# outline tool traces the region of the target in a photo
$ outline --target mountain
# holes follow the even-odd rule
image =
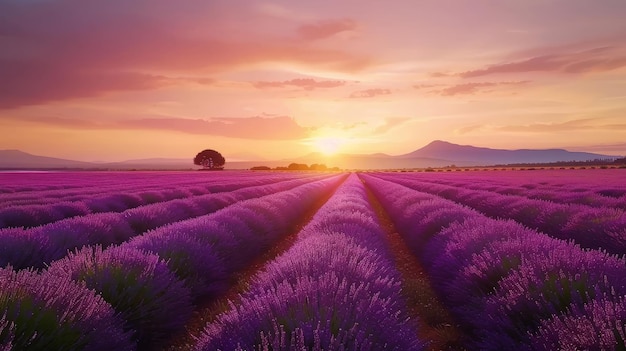
[[[513,164],[524,163],[546,163],[564,161],[589,161],[599,159],[614,159],[618,157],[613,156],[583,152],[573,152],[562,149],[525,149],[511,150],[495,149],[465,145],[459,145],[443,141],[437,140],[417,150],[407,154],[398,156],[398,158],[416,158],[425,157],[449,160],[458,164],[465,163],[476,165]]]
[[[57,158],[34,155],[17,150],[0,150],[0,168],[5,169],[70,169],[97,168],[98,164],[93,163],[69,160]]]
[[[547,163],[563,161],[586,161],[600,159],[615,159],[619,157],[585,152],[572,152],[562,149],[549,149],[539,150],[527,149],[511,150],[495,149],[465,145],[459,145],[437,140],[419,149],[403,155],[391,156],[383,153],[367,154],[345,154],[330,156],[318,153],[312,153],[298,158],[281,160],[263,161],[231,161],[226,163],[226,169],[248,169],[254,166],[285,167],[292,163],[319,164],[346,169],[389,169],[443,167],[453,165],[461,167],[525,163]],[[192,163],[191,159],[157,158],[105,163],[95,162],[85,162],[33,155],[17,150],[0,150],[0,169],[105,169],[119,170],[176,169],[181,170],[198,169]]]

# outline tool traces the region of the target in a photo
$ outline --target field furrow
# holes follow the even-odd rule
[[[418,177],[421,181],[438,184],[477,190],[489,191],[505,195],[517,195],[533,199],[544,200],[564,204],[578,204],[596,207],[612,207],[626,209],[626,185],[619,182],[621,174],[604,170],[591,171],[587,170],[560,170],[539,173],[540,179],[535,180],[536,171],[499,172],[493,173],[476,172],[459,174],[431,173],[416,174],[408,177]]]
[[[488,191],[474,190],[459,187],[422,182],[419,178],[396,177],[392,175],[383,173],[375,175],[381,178],[390,180],[416,190],[435,195],[471,207],[492,218],[505,218],[512,219],[524,225],[563,240],[572,240],[584,247],[594,249],[601,249],[616,254],[626,254],[626,211],[615,208],[598,208],[584,205],[572,204],[559,204],[548,201],[531,199],[522,196],[508,195],[503,195]]]
[[[626,230],[624,210],[605,198],[620,200],[626,186],[614,169],[612,173],[598,173],[601,179],[571,178],[560,179],[550,172],[532,172],[534,178],[521,180],[518,172],[331,173],[269,172],[182,172],[58,173],[15,176],[15,183],[0,185],[0,195],[17,200],[0,210],[23,210],[18,200],[36,201],[40,193],[43,207],[63,208],[71,198],[77,203],[100,203],[103,211],[80,213],[42,225],[36,212],[20,217],[25,227],[0,228],[0,350],[122,350],[127,351],[256,350],[607,350],[626,349]],[[150,194],[150,203],[119,209],[104,204],[117,198],[136,198],[139,193]],[[599,202],[567,203],[566,199],[582,199],[598,193]],[[550,201],[532,198],[549,194]]]
[[[153,350],[178,332],[190,320],[195,301],[201,298],[207,298],[223,289],[232,273],[248,264],[256,257],[265,251],[292,227],[315,201],[329,192],[342,180],[343,176],[336,176],[255,199],[241,201],[216,213],[196,219],[177,223],[145,234],[119,246],[112,246],[104,249],[100,246],[87,246],[53,263],[40,275],[57,277],[59,281],[71,280],[98,293],[115,311],[122,320],[124,332],[129,335],[139,350]],[[23,301],[34,297],[18,295],[10,303],[25,307]],[[14,275],[12,268],[2,269],[3,274]],[[16,313],[29,313],[19,307]],[[28,330],[18,329],[19,334],[28,333]],[[19,346],[24,340],[12,340]],[[39,340],[38,335],[31,335],[34,339]],[[44,334],[40,338],[52,337]]]
[[[402,294],[407,302],[407,311],[408,315],[418,321],[419,327],[418,331],[420,338],[428,343],[428,350],[465,350],[463,343],[464,336],[461,331],[460,327],[452,317],[437,295],[423,266],[412,252],[398,231],[392,219],[371,190],[367,189],[368,198],[385,233],[385,237],[396,266],[402,277]]]
[[[28,268],[41,268],[52,261],[64,257],[68,251],[88,245],[100,245],[104,247],[121,243],[145,232],[168,224],[206,215],[242,200],[263,196],[290,189],[312,182],[316,178],[304,178],[269,184],[246,187],[229,192],[203,195],[177,200],[158,202],[154,204],[136,207],[119,213],[107,212],[74,217],[33,228],[10,228],[0,229],[0,267],[10,265],[17,269]]]
[[[571,243],[549,237],[512,221],[492,219],[459,204],[410,189],[402,185],[370,176],[363,176],[367,183],[390,214],[413,253],[424,265],[437,291],[469,337],[466,348],[485,350],[551,350],[568,345],[574,347],[596,345],[588,349],[607,349],[607,345],[623,345],[623,327],[619,327],[624,306],[626,263],[623,259],[598,251],[586,251]],[[583,318],[590,325],[587,329],[579,328],[578,323],[582,311],[599,310],[603,305],[608,309],[606,314],[593,313]],[[558,333],[552,333],[559,325],[565,328]]]
[[[267,264],[263,272],[256,276],[248,289],[239,297],[239,301],[206,326],[192,350],[246,350],[261,349],[284,350],[296,349],[363,350],[422,350],[425,344],[416,337],[416,322],[406,319],[405,302],[400,292],[400,275],[394,266],[384,238],[384,234],[369,203],[363,185],[354,174],[337,191],[298,235],[296,243],[286,252]]]
[[[142,206],[207,194],[232,192],[238,189],[255,186],[261,186],[286,181],[286,178],[266,177],[245,180],[233,180],[226,178],[211,177],[203,185],[195,184],[191,186],[163,186],[160,190],[137,182],[132,191],[121,189],[117,189],[99,194],[92,194],[89,189],[85,189],[80,199],[50,198],[48,203],[41,203],[37,204],[33,202],[25,205],[8,205],[0,210],[0,228],[17,227],[36,227],[68,218],[97,213],[114,212],[121,212]]]
[[[214,321],[219,315],[227,310],[230,303],[238,303],[240,294],[244,293],[253,280],[256,275],[263,270],[267,263],[282,254],[292,247],[297,238],[297,234],[307,225],[322,206],[334,195],[335,190],[328,192],[321,197],[311,206],[294,226],[291,232],[281,238],[266,251],[259,255],[248,264],[240,269],[233,272],[228,279],[227,286],[224,290],[219,292],[212,297],[206,298],[200,298],[196,303],[197,307],[194,312],[193,316],[186,326],[184,331],[179,334],[172,337],[168,346],[163,349],[173,350],[188,350],[193,348],[195,338],[199,335],[205,325]]]

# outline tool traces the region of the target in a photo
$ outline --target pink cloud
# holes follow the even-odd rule
[[[146,74],[127,72],[84,72],[60,65],[51,65],[44,61],[12,61],[0,60],[0,83],[0,108],[12,108],[25,105],[38,104],[69,99],[92,97],[111,91],[125,91],[154,89],[175,83],[166,77]]]
[[[429,75],[433,78],[442,78],[451,76],[451,74],[442,72],[434,72]]]
[[[601,47],[575,52],[570,52],[566,51],[527,58],[516,61],[499,63],[488,66],[484,68],[457,73],[456,75],[464,78],[472,78],[498,74],[538,72],[579,73],[584,73],[610,71],[626,67],[626,49],[619,47],[612,47]]]
[[[189,134],[222,136],[226,137],[259,140],[294,140],[308,137],[311,130],[298,124],[294,119],[287,116],[275,116],[233,117],[229,118],[219,117],[197,119],[177,117],[148,117],[114,121],[96,121],[81,119],[46,116],[42,117],[20,117],[21,121],[33,122],[63,128],[79,130],[153,130],[174,131]]]
[[[350,98],[371,98],[382,95],[387,95],[391,94],[391,89],[373,88],[369,89],[358,91],[353,92],[350,96]]]
[[[450,96],[463,95],[474,94],[480,92],[490,92],[489,88],[501,87],[508,86],[517,86],[524,85],[530,83],[529,81],[516,81],[512,82],[485,82],[469,83],[465,83],[454,85],[449,86],[441,90],[433,92],[440,95],[445,96]]]
[[[318,40],[328,38],[340,33],[348,31],[352,31],[356,29],[356,23],[349,19],[342,19],[340,20],[332,20],[322,21],[312,24],[303,25],[298,28],[298,32],[301,38],[308,40]]]
[[[275,34],[245,30],[245,36],[239,31],[228,30],[236,21],[221,17],[219,12],[206,18],[185,13],[185,16],[157,16],[162,7],[175,12],[175,6],[165,2],[136,1],[131,3],[114,0],[105,4],[72,0],[60,0],[53,2],[0,2],[0,11],[3,15],[0,24],[1,39],[8,44],[3,50],[0,80],[10,94],[2,94],[1,108],[6,108],[99,95],[106,92],[130,90],[147,90],[167,84],[182,83],[176,77],[198,75],[204,77],[237,68],[268,63],[288,63],[306,67],[342,72],[355,72],[370,66],[373,62],[369,57],[348,52],[342,49],[324,48],[309,45],[306,41],[289,39],[279,32]],[[194,29],[205,25],[210,22],[212,31],[192,35]],[[322,35],[323,29],[333,26],[320,24],[318,36]],[[58,91],[51,91],[50,86],[58,86]],[[228,12],[228,16],[236,16],[236,12]],[[19,90],[7,88],[19,85]],[[249,23],[249,28],[253,28],[255,23]],[[339,31],[342,26],[336,26],[335,31]]]
[[[147,130],[160,130],[177,131],[190,134],[195,134],[216,135],[235,138],[266,140],[291,140],[304,138],[308,136],[308,129],[299,125],[290,117],[283,116],[281,117],[259,117],[192,119],[178,118],[159,118],[131,120],[120,122],[121,127],[137,128]]]
[[[605,130],[626,130],[626,123],[607,123],[601,118],[587,118],[585,119],[579,119],[558,123],[554,122],[540,123],[536,123],[524,125],[507,125],[496,127],[497,131],[514,132],[520,132],[525,133],[529,132],[540,133],[545,133],[566,132],[578,130],[588,130],[592,129]]]
[[[300,78],[283,81],[260,81],[252,83],[254,87],[259,89],[292,87],[301,88],[305,90],[313,90],[319,88],[333,88],[342,86],[346,85],[346,81],[319,81],[309,78]]]
[[[372,132],[373,135],[382,134],[383,134],[396,127],[397,126],[401,125],[411,120],[411,118],[405,117],[390,117],[385,119],[385,123],[377,128]]]
[[[418,90],[435,88],[437,87],[446,86],[443,84],[425,84],[421,83],[423,84],[415,84],[414,83],[413,88]]]

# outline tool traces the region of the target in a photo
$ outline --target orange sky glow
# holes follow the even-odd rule
[[[229,160],[285,159],[315,152],[406,154],[436,139],[493,148],[561,148],[626,156],[626,2],[622,0],[399,0],[390,2],[355,0],[256,1],[244,0],[116,0],[102,1],[66,0],[0,0],[0,149],[17,149],[35,154],[89,161],[114,161],[152,157],[191,158],[203,148],[217,149]]]

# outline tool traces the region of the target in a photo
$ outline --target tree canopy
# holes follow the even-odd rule
[[[194,159],[194,164],[201,166],[205,169],[210,170],[223,170],[225,163],[225,159],[219,152],[210,149],[206,149],[197,154]]]

